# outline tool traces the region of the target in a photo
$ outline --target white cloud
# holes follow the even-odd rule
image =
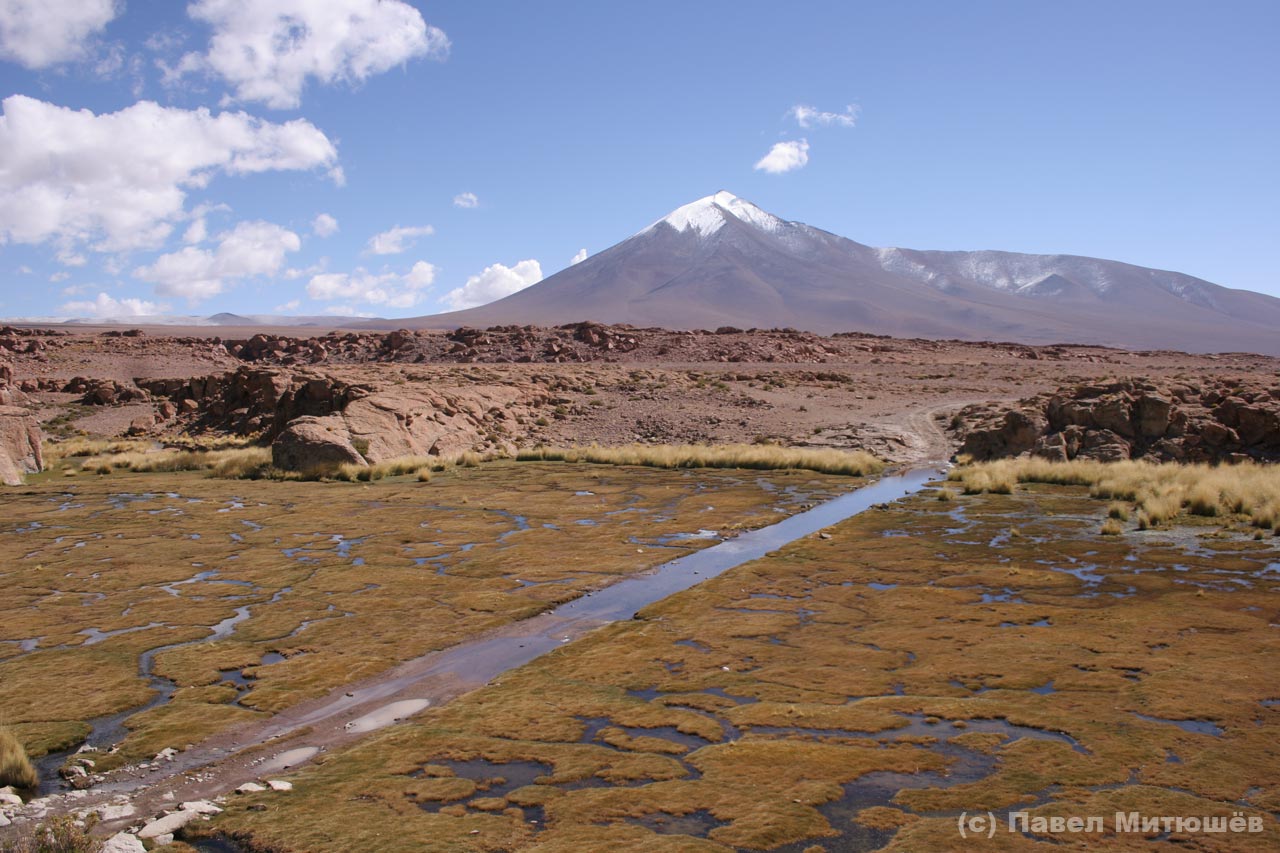
[[[134,298],[116,299],[105,293],[99,293],[94,301],[74,301],[63,304],[58,310],[65,315],[101,318],[150,316],[164,313],[167,309],[166,305]]]
[[[80,284],[64,287],[61,292],[65,296],[77,296],[89,293],[95,288],[95,285],[89,284]]]
[[[17,268],[16,273],[24,275],[30,275],[35,271],[30,266],[23,264]]]
[[[367,253],[377,255],[386,255],[403,253],[413,246],[417,239],[434,233],[434,228],[430,225],[406,227],[397,226],[384,232],[377,234],[368,241],[366,248]]]
[[[54,273],[49,276],[49,281],[52,283],[58,283],[66,280],[70,278],[71,274],[65,271],[60,271]]]
[[[384,306],[403,309],[416,305],[435,280],[436,270],[434,266],[424,261],[418,261],[408,273],[403,275],[389,272],[374,274],[360,268],[352,273],[329,273],[313,276],[306,287],[308,297],[316,300],[327,301],[338,299],[347,300],[353,303]],[[340,314],[354,315],[348,306],[340,306]]]
[[[213,31],[207,54],[187,54],[170,76],[203,69],[221,77],[233,88],[237,100],[261,102],[272,108],[293,108],[300,105],[301,95],[310,78],[324,84],[339,82],[356,84],[417,57],[446,58],[450,45],[447,37],[440,29],[427,25],[417,8],[401,0],[196,0],[187,8],[191,18],[209,24]]]
[[[496,264],[487,267],[478,275],[470,277],[464,286],[450,291],[443,300],[455,310],[479,306],[513,294],[542,280],[543,276],[539,262],[533,259],[520,261],[512,267]]]
[[[301,300],[297,299],[294,299],[280,305],[275,306],[274,311],[278,313],[291,313],[297,311],[301,306]]]
[[[133,271],[134,277],[155,283],[157,295],[182,297],[193,303],[222,292],[228,284],[246,277],[275,274],[284,263],[285,254],[301,249],[301,241],[297,234],[271,223],[258,221],[238,223],[234,229],[219,235],[217,248],[212,250],[188,246],[176,252],[160,256],[150,266],[140,266]]]
[[[326,238],[336,233],[339,229],[338,221],[334,217],[327,213],[319,213],[312,222],[312,229],[314,234],[322,238]]]
[[[806,139],[776,143],[767,154],[755,164],[754,169],[764,171],[773,174],[781,174],[804,167],[809,159],[808,153],[809,145]]]
[[[430,286],[434,283],[437,271],[433,264],[423,261],[419,261],[414,265],[409,273],[405,277],[405,281],[411,285],[418,288],[425,288]]]
[[[72,110],[18,94],[3,100],[0,134],[0,244],[9,241],[32,244],[58,239],[62,245],[91,242],[101,252],[159,246],[170,234],[176,221],[183,219],[187,189],[205,187],[219,173],[242,175],[278,170],[303,170],[334,165],[337,151],[324,133],[302,118],[277,125],[240,112],[212,115],[208,109],[186,110],[143,101],[115,113],[97,115],[88,110]]]
[[[192,222],[183,235],[183,242],[189,244],[198,244],[204,242],[207,237],[207,225],[206,221],[203,217],[199,217]]]
[[[575,265],[582,262],[589,256],[586,248],[584,248],[579,250],[573,257],[570,262],[570,265]]]
[[[473,192],[464,192],[457,195],[453,198],[453,203],[456,207],[470,209],[478,207],[479,203],[478,197]]]
[[[371,318],[376,316],[374,313],[361,311],[353,305],[335,305],[326,307],[322,313],[332,316],[345,317]]]
[[[841,113],[821,111],[811,106],[801,104],[794,106],[788,111],[787,116],[794,119],[801,128],[809,128],[817,126],[837,126],[851,128],[855,126],[860,109],[857,105],[848,105]]]
[[[11,60],[32,69],[42,69],[58,63],[85,58],[88,39],[104,28],[116,16],[119,4],[113,0],[0,0],[0,58]]]

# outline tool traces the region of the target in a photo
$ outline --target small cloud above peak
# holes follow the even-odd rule
[[[842,113],[822,111],[810,105],[798,104],[787,111],[787,117],[794,119],[799,126],[806,129],[817,127],[834,126],[850,128],[855,127],[860,108],[856,105],[847,105]]]
[[[466,209],[473,209],[479,207],[479,201],[477,195],[471,192],[464,192],[457,195],[453,198],[453,206]]]
[[[806,139],[801,139],[776,143],[765,156],[755,164],[754,169],[772,174],[781,174],[802,168],[808,163],[809,157],[808,152],[810,146]]]

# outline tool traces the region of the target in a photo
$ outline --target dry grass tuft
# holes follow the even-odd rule
[[[21,743],[9,729],[0,728],[0,787],[12,786],[21,789],[33,789],[39,784],[38,776]]]
[[[1109,536],[1117,536],[1123,534],[1125,529],[1123,523],[1119,520],[1115,518],[1108,518],[1103,524],[1100,531],[1102,535]]]
[[[806,470],[829,474],[860,476],[881,472],[885,464],[866,452],[757,445],[630,445],[614,447],[556,448],[537,448],[521,450],[516,457],[521,461],[557,461],[669,468],[742,468],[760,470]]]
[[[103,842],[93,834],[93,828],[97,821],[96,814],[79,821],[72,814],[52,818],[33,827],[26,829],[15,840],[0,842],[0,853],[99,853],[103,848]]]
[[[1264,529],[1274,528],[1280,518],[1280,466],[1251,463],[1218,466],[1166,464],[1131,461],[1109,463],[1081,460],[1060,463],[1036,458],[1021,458],[971,465],[951,471],[950,480],[961,482],[966,493],[1008,493],[1018,482],[1087,486],[1094,497],[1132,503],[1141,530],[1157,527],[1183,513],[1209,517],[1232,514],[1248,516],[1254,525]],[[1127,520],[1130,509],[1121,503],[1113,503],[1107,513],[1117,521]]]
[[[143,451],[128,449],[87,457],[81,469],[101,474],[109,474],[115,471],[131,471],[137,473],[196,471],[208,471],[215,477],[230,479],[256,478],[264,476],[271,463],[271,450],[264,447],[246,447],[215,450],[173,450]]]

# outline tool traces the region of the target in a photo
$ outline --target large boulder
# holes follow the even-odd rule
[[[344,429],[340,419],[304,416],[291,421],[272,444],[273,465],[283,470],[296,471],[317,471],[334,469],[343,464],[365,465],[367,461],[352,443],[349,432]]]
[[[29,410],[11,406],[0,406],[0,481],[7,485],[20,485],[23,481],[23,474],[36,473],[44,469],[41,447],[43,437],[34,415]]]
[[[1173,404],[1171,400],[1156,394],[1145,394],[1136,401],[1134,408],[1134,419],[1136,423],[1138,434],[1147,438],[1158,438],[1165,435],[1172,422]]]

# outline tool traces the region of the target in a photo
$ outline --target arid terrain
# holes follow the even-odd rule
[[[39,770],[38,788],[1,794],[0,845],[50,826],[112,840],[106,850],[386,851],[775,850],[790,852],[961,849],[957,817],[990,811],[1000,830],[972,849],[1049,849],[1065,843],[1120,850],[1273,850],[1280,844],[1277,732],[1280,538],[1280,359],[1244,354],[1209,355],[728,329],[696,333],[577,324],[431,332],[340,332],[299,338],[297,328],[211,338],[196,330],[0,330],[6,515],[0,523],[0,724]],[[1241,833],[1115,830],[1114,812],[1246,820]],[[1012,823],[1104,814],[1108,825],[1085,833]]]

